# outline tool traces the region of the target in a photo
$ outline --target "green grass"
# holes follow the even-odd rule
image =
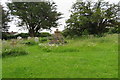
[[[2,74],[3,78],[117,78],[118,76],[118,38],[117,34],[113,34],[115,35],[107,35],[106,37],[96,38],[83,38],[85,37],[78,38],[71,40],[67,40],[68,42],[68,44],[61,46],[55,47],[51,46],[53,47],[45,46],[47,47],[40,47],[39,45],[35,45],[29,46],[25,49],[30,53],[28,55],[12,57],[3,58],[2,67],[3,65],[3,72]]]
[[[0,79],[2,79],[2,42],[0,38]]]

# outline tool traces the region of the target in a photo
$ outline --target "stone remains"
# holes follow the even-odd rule
[[[34,42],[39,42],[39,38],[37,37],[36,36],[34,40],[36,41]]]
[[[61,44],[59,43],[63,44],[64,43],[64,39],[63,36],[57,28],[56,30],[52,36],[54,38],[48,43],[51,44]]]
[[[30,37],[26,38],[29,40],[32,38]]]
[[[89,35],[89,38],[94,38],[94,36],[93,35]]]
[[[17,40],[22,40],[22,38],[23,37],[19,36],[18,35]]]
[[[13,39],[11,41],[11,45],[14,47],[17,43],[17,41]]]
[[[7,43],[3,38],[2,43],[2,44],[6,44]]]

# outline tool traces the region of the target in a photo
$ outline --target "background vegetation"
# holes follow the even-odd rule
[[[120,6],[120,3],[116,4],[110,4],[109,2],[105,2],[102,0],[98,0],[97,2],[85,1],[78,1],[72,6],[70,19],[67,20],[66,23],[67,24],[66,29],[62,32],[64,32],[64,35],[74,36],[75,35],[79,36],[84,35],[92,35],[90,34],[97,36],[103,36],[105,32],[106,33],[119,33],[118,26],[120,26],[119,18],[120,20],[119,14],[120,8],[119,10]]]

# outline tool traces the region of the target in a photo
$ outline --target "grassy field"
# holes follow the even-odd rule
[[[2,55],[1,57],[2,51],[2,41],[0,39],[0,79],[2,79]]]
[[[58,47],[52,46],[47,46],[43,47],[38,45],[28,46],[26,47],[26,51],[28,51],[30,53],[27,55],[12,57],[7,57],[3,58],[2,65],[3,70],[2,74],[3,78],[117,78],[118,76],[118,38],[117,34],[112,34],[114,35],[107,35],[106,37],[96,38],[85,38],[85,37],[68,40],[68,44],[61,46],[56,46]]]

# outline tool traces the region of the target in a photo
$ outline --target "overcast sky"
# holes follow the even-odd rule
[[[69,12],[70,8],[71,10],[72,4],[76,2],[76,0],[51,0],[54,1],[56,3],[57,7],[57,11],[63,13],[62,17],[65,17],[59,20],[60,24],[63,24],[60,26],[58,26],[60,31],[62,31],[63,30],[65,25],[65,21],[69,18],[70,14],[70,10]],[[8,24],[11,26],[9,31],[22,32],[27,32],[25,31],[19,31],[19,27],[18,29],[14,24],[14,22]],[[105,0],[103,1],[107,1],[111,3],[117,3],[120,1],[118,0]],[[8,1],[11,1],[9,0],[0,0],[1,4],[3,4]],[[55,29],[56,28],[52,28],[52,33]],[[96,0],[90,0],[93,1],[98,1]],[[33,0],[33,1],[34,1],[35,0]]]

